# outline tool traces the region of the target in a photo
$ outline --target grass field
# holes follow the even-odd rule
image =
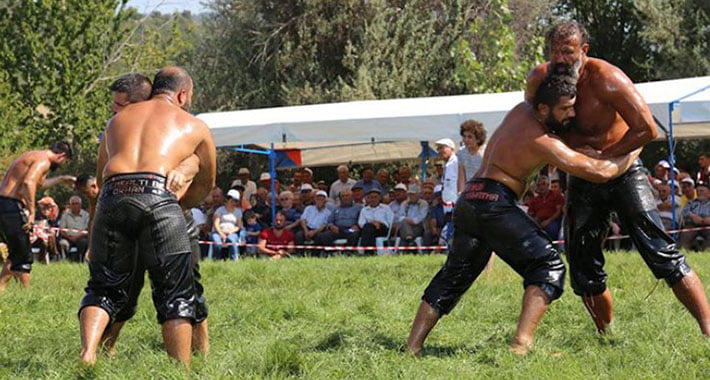
[[[451,315],[444,318],[431,334],[422,360],[406,356],[401,352],[424,287],[446,259],[442,255],[381,258],[296,259],[271,262],[252,260],[203,264],[203,274],[210,310],[212,350],[208,358],[195,357],[191,374],[187,375],[164,354],[148,288],[144,289],[136,317],[124,327],[114,360],[102,355],[96,368],[88,369],[77,364],[80,344],[76,311],[88,273],[86,266],[73,264],[36,265],[31,290],[22,292],[14,283],[0,297],[0,379],[77,378],[124,379],[167,378],[249,378],[385,379],[476,378],[526,379],[661,378],[684,379],[710,378],[710,340],[701,337],[696,323],[675,299],[665,284],[656,282],[637,254],[615,253],[606,255],[611,289],[615,297],[615,321],[611,337],[598,338],[578,298],[569,290],[550,309],[538,331],[536,347],[528,357],[518,358],[505,349],[514,331],[522,293],[521,280],[503,262],[497,262],[493,271],[479,278]],[[710,285],[710,254],[689,254],[689,261],[701,278]]]

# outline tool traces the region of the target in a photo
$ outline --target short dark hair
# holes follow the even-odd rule
[[[568,20],[560,22],[555,25],[546,33],[545,40],[545,51],[549,53],[552,46],[555,42],[563,40],[577,34],[580,39],[580,46],[589,42],[589,33],[583,25],[575,21]]]
[[[130,73],[121,76],[114,81],[108,88],[113,92],[118,92],[128,94],[128,100],[133,103],[148,100],[152,90],[152,85],[149,78],[137,73]]]
[[[75,187],[79,188],[80,187],[86,187],[90,181],[95,181],[96,179],[94,175],[84,173],[77,176],[75,183]]]
[[[245,210],[243,217],[244,221],[246,221],[251,218],[254,217],[256,217],[256,213],[252,210],[247,210],[246,212]]]
[[[50,148],[50,149],[53,153],[60,154],[65,154],[68,159],[72,159],[73,155],[73,150],[71,146],[68,142],[61,141],[53,144]]]
[[[552,75],[548,75],[540,85],[536,91],[533,100],[533,105],[535,109],[541,104],[545,104],[551,107],[557,104],[561,97],[566,96],[573,99],[576,95],[576,80],[572,77],[568,75],[553,74]]]
[[[486,131],[482,123],[475,120],[465,120],[460,126],[460,135],[463,136],[465,132],[472,132],[476,141],[479,146],[484,144],[486,139]]]
[[[695,187],[696,189],[700,187],[704,187],[708,189],[710,189],[710,184],[701,181],[697,183]]]
[[[192,79],[186,70],[180,67],[174,66],[161,69],[155,76],[153,82],[152,95],[175,93],[180,91],[189,89],[192,84]]]
[[[364,172],[368,170],[369,170],[373,171],[374,174],[374,169],[372,166],[366,166],[361,169],[360,173],[362,176]]]

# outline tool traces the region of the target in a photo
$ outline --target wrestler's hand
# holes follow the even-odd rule
[[[167,188],[170,192],[177,193],[181,191],[189,181],[187,177],[181,172],[176,170],[173,170],[167,173]]]
[[[592,158],[600,158],[602,153],[599,151],[588,145],[587,145],[574,149],[578,152]]]

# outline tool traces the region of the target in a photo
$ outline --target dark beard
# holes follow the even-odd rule
[[[551,114],[544,123],[552,134],[561,135],[569,131],[573,126],[574,119],[569,120],[565,123],[561,123],[553,118]]]
[[[53,172],[57,170],[60,166],[59,164],[55,163],[51,163],[50,166],[50,171]]]

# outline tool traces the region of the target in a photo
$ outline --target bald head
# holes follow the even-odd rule
[[[193,81],[187,71],[180,67],[174,66],[168,66],[159,71],[154,78],[152,92],[152,96],[165,95],[169,97],[179,106],[185,110],[189,108],[191,102],[193,86]]]

